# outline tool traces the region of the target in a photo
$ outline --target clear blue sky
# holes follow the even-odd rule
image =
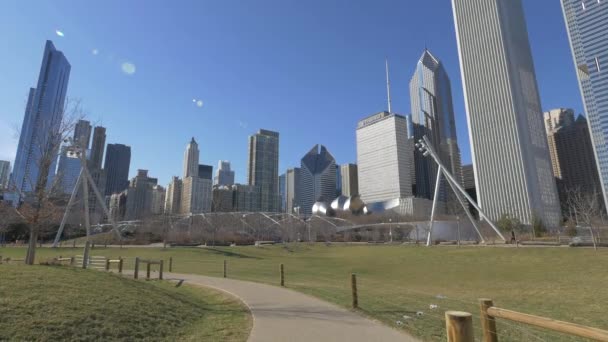
[[[316,142],[326,145],[339,163],[356,162],[355,126],[359,119],[385,109],[384,58],[389,56],[394,111],[405,114],[410,112],[408,83],[425,45],[443,61],[452,81],[458,136],[463,162],[470,162],[470,152],[450,0],[307,0],[135,1],[11,0],[0,2],[0,28],[3,51],[0,66],[0,159],[13,159],[17,142],[13,127],[20,127],[28,88],[36,84],[45,40],[51,38],[72,64],[68,95],[82,100],[91,120],[107,126],[107,142],[132,145],[131,175],[139,168],[147,169],[165,186],[172,175],[181,175],[183,152],[192,135],[199,142],[201,163],[216,165],[219,159],[231,160],[239,182],[246,181],[248,136],[261,128],[280,131],[280,171],[298,164],[300,159]],[[528,25],[543,108],[570,107],[583,112],[559,0],[524,0]],[[120,67],[125,62],[135,65],[135,73],[128,75]],[[192,99],[203,100],[202,109]]]

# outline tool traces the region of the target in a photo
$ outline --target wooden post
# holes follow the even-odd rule
[[[281,263],[280,266],[280,284],[283,288],[285,286],[284,269],[284,264]]]
[[[223,277],[226,278],[227,278],[227,260],[224,260],[223,263]]]
[[[119,259],[119,273],[123,274],[122,273],[123,267],[123,260],[120,256]]]
[[[73,266],[75,262],[75,257],[73,256],[71,257],[70,258],[70,266]]]
[[[450,342],[474,342],[474,335],[472,317],[470,313],[458,311],[446,311],[445,314],[446,323],[447,341]]]
[[[164,260],[160,260],[159,273],[159,279],[162,280],[163,280],[163,272]]]
[[[74,238],[73,243],[73,248],[76,248],[76,241]]]
[[[135,258],[134,275],[134,279],[138,279],[139,263],[139,257],[137,257]]]
[[[356,274],[352,273],[354,274],[351,274],[351,279],[352,299],[352,307],[355,309],[359,308],[358,307],[358,298],[357,287]]]
[[[106,259],[106,263],[105,267],[106,271],[109,271],[110,267],[110,259]]]
[[[489,307],[493,307],[493,302],[491,299],[483,298],[479,299],[480,305],[480,309],[481,325],[483,333],[483,342],[498,342],[498,337],[496,327],[496,321],[494,317],[489,315],[487,311]]]
[[[173,261],[171,256],[169,259],[169,272],[172,272],[172,269]]]
[[[151,265],[149,261],[147,263],[147,268],[146,279],[148,280],[150,279]]]
[[[84,269],[88,268],[87,267],[89,256],[89,248],[90,242],[88,240],[85,242],[85,246],[82,265],[83,270]]]

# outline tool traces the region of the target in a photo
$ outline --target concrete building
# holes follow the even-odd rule
[[[8,187],[8,183],[10,175],[11,169],[10,162],[8,161],[0,160],[0,189],[7,189]]]
[[[300,189],[299,200],[301,208],[301,213],[307,216],[311,216],[313,204],[318,201],[322,202],[329,203],[336,198],[336,174],[335,159],[324,145],[316,145],[301,159],[300,178]]]
[[[125,220],[137,220],[142,219],[148,216],[152,213],[152,202],[153,198],[152,193],[153,187],[157,185],[157,179],[148,176],[148,170],[140,170],[137,171],[137,175],[132,179],[126,193],[127,194],[126,207]]]
[[[279,189],[278,183],[279,179],[278,165],[279,163],[279,133],[261,129],[257,133],[249,137],[248,185],[257,186],[260,194],[259,205],[261,211],[266,212],[278,212],[280,204]]]
[[[408,139],[408,121],[406,117],[384,111],[371,116],[359,121],[356,133],[357,149],[358,182],[361,199],[366,203],[378,202],[401,198],[412,197],[412,190],[411,166],[413,163],[413,152],[414,148],[412,139]]]
[[[430,51],[425,49],[417,64],[416,70],[410,81],[410,99],[412,115],[412,128],[414,140],[417,141],[426,135],[437,151],[443,163],[453,175],[461,175],[460,152],[457,139],[450,79],[442,63]],[[414,196],[433,200],[437,173],[436,163],[430,158],[424,157],[420,151],[414,149],[415,183]],[[442,182],[439,195],[443,202],[447,202],[447,183]]]
[[[354,196],[359,194],[358,179],[358,172],[356,164],[343,164],[340,168],[340,174],[342,195],[348,197]]]
[[[170,215],[179,214],[181,211],[181,204],[182,188],[183,186],[182,181],[178,176],[174,176],[168,186],[166,191],[164,213]]]
[[[562,204],[566,203],[568,190],[578,190],[588,193],[601,193],[601,185],[587,121],[581,114],[575,121],[573,109],[559,108],[544,113],[546,131],[554,175],[557,181],[558,190]]]
[[[576,70],[585,111],[591,135],[591,139],[605,203],[608,203],[608,74],[606,70],[608,66],[608,40],[603,38],[608,30],[608,5],[605,1],[581,0],[561,0],[567,30],[573,56],[575,70]]]
[[[129,183],[128,178],[129,174],[131,154],[131,147],[121,144],[108,144],[104,164],[104,169],[106,172],[107,179],[106,180],[105,195],[108,196],[112,194],[121,192],[129,187]]]
[[[213,188],[212,212],[232,212],[234,208],[233,203],[233,198],[234,192],[232,186],[218,185],[214,185]]]
[[[335,195],[336,199],[337,197],[342,196],[342,184],[341,169],[339,164],[335,164],[336,180],[336,184]]]
[[[199,152],[198,145],[193,137],[190,143],[188,144],[184,153],[183,172],[183,179],[190,177],[198,177],[198,172]]]
[[[529,225],[533,216],[539,217],[548,228],[558,227],[561,222],[560,206],[551,166],[535,72],[521,0],[452,0],[459,53],[477,194],[479,205],[490,219],[497,220],[504,214],[508,214]]]
[[[115,193],[110,196],[109,206],[109,210],[110,216],[114,222],[119,222],[124,220],[126,214],[127,194],[128,190],[119,193]]]
[[[94,128],[93,138],[91,148],[91,152],[90,161],[88,165],[90,169],[102,169],[102,164],[104,153],[106,137],[106,128],[104,127],[98,126]]]
[[[280,212],[285,212],[286,208],[286,174],[284,173],[279,176],[279,184],[280,204]]]
[[[166,189],[159,185],[153,185],[151,193],[152,198],[151,209],[151,214],[156,215],[160,215],[164,213]]]
[[[286,204],[286,212],[288,213],[295,214],[295,208],[300,206],[299,198],[300,186],[300,174],[301,168],[293,168],[286,171],[286,184],[285,188]]]
[[[214,178],[214,185],[219,185],[230,186],[234,184],[235,173],[231,169],[231,165],[229,161],[220,160],[218,163],[218,167],[216,175]]]
[[[198,167],[198,177],[204,179],[213,180],[213,167],[210,165],[199,164]]]
[[[65,101],[71,67],[63,53],[57,50],[51,41],[46,41],[43,57],[38,79],[37,88],[30,88],[23,122],[21,128],[12,177],[11,187],[15,187],[15,205],[19,202],[21,195],[33,191],[39,183],[46,186],[49,179],[54,177],[56,168],[55,157],[59,152],[60,143],[57,139],[60,130],[63,117]],[[53,158],[53,164],[49,165],[40,161],[49,158]]]

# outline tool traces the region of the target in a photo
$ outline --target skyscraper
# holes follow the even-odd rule
[[[606,1],[578,0],[561,0],[570,43],[584,106],[591,134],[592,142],[598,167],[598,171],[605,203],[608,203],[608,74],[606,70],[608,66],[608,40],[599,38],[604,36],[608,29],[608,10]]]
[[[75,126],[74,131],[74,135],[73,139],[76,144],[85,149],[89,149],[89,145],[91,136],[92,127],[89,121],[85,120],[79,120]]]
[[[91,148],[91,152],[90,161],[88,165],[89,169],[101,169],[102,167],[106,137],[106,128],[104,127],[98,126],[94,128],[93,139]]]
[[[278,184],[279,178],[278,168],[279,160],[279,133],[261,129],[257,133],[249,137],[248,184],[259,188],[260,196],[260,210],[264,212],[278,212],[279,208],[279,188]]]
[[[293,168],[286,171],[286,187],[285,191],[286,201],[286,212],[288,213],[295,214],[295,208],[300,206],[299,198],[300,184],[300,168]]]
[[[360,195],[363,201],[368,203],[392,200],[412,196],[412,180],[411,173],[413,161],[413,152],[414,148],[412,140],[408,138],[408,119],[404,116],[384,111],[371,116],[359,121],[356,132],[358,177]]]
[[[74,149],[70,146],[62,146],[57,168],[56,177],[56,181],[59,188],[64,194],[71,194],[76,184],[81,168],[81,162],[80,157],[76,154]]]
[[[356,164],[342,164],[340,171],[341,175],[342,191],[343,196],[349,197],[354,196],[359,194],[358,183],[358,173]]]
[[[336,197],[342,196],[342,183],[341,170],[340,165],[336,164],[335,163],[336,180],[335,198]]]
[[[601,186],[587,121],[581,114],[575,121],[573,110],[560,108],[544,113],[548,142],[554,174],[557,180],[558,191],[563,204],[567,199],[568,191],[575,190],[587,193],[601,193]]]
[[[7,187],[11,169],[9,161],[0,160],[0,189],[6,189]]]
[[[218,163],[218,167],[216,175],[214,179],[214,185],[221,185],[230,186],[234,184],[234,180],[235,174],[231,169],[231,165],[229,161],[220,160]]]
[[[419,141],[425,134],[439,154],[442,161],[452,174],[461,175],[460,152],[457,141],[450,79],[441,62],[426,49],[417,63],[417,67],[410,81],[410,92],[413,134],[415,141]],[[421,152],[414,150],[415,174],[415,197],[433,199],[437,172],[437,167],[433,160],[423,156]],[[441,200],[446,201],[446,183],[444,182],[441,189]]]
[[[206,179],[212,181],[213,177],[213,167],[210,165],[199,164],[198,167],[198,177],[204,179]]]
[[[504,214],[508,214],[529,225],[533,216],[540,218],[547,227],[557,227],[561,220],[559,202],[551,167],[535,73],[521,0],[452,0],[459,53],[477,194],[480,206],[490,219],[497,220]]]
[[[280,204],[280,212],[285,212],[286,208],[286,174],[284,173],[279,176],[279,184]]]
[[[299,198],[302,214],[311,215],[313,204],[318,201],[329,203],[335,198],[336,186],[336,176],[335,159],[324,145],[316,145],[301,159],[300,178],[300,194]]]
[[[16,155],[11,187],[14,186],[19,199],[22,194],[35,190],[37,183],[42,187],[46,186],[48,178],[54,176],[55,168],[47,162],[54,161],[59,151],[60,141],[57,141],[62,122],[66,95],[71,67],[63,53],[57,50],[51,41],[46,41],[37,87],[30,89],[20,136]]]
[[[152,213],[153,197],[153,187],[157,185],[157,179],[148,176],[148,170],[138,170],[136,176],[131,181],[127,192],[125,220],[136,220],[144,218]]]
[[[121,192],[127,188],[129,184],[128,180],[131,155],[131,147],[121,144],[108,144],[104,163],[104,167],[106,174],[106,180],[105,195],[108,196],[112,194]]]
[[[199,152],[198,145],[193,137],[190,143],[188,144],[184,153],[183,170],[183,179],[190,177],[198,177],[198,170]]]
[[[178,176],[174,176],[168,186],[166,191],[165,204],[165,214],[177,214],[181,212],[181,205],[182,181]]]

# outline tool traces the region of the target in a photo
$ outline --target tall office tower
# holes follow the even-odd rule
[[[367,203],[377,202],[410,197],[412,196],[412,185],[411,168],[414,150],[413,141],[408,138],[408,119],[400,115],[384,111],[359,121],[356,133],[358,177],[359,189],[362,200]]]
[[[168,186],[166,191],[165,204],[165,214],[176,214],[180,213],[181,201],[182,185],[183,187],[182,181],[178,176],[174,176]]]
[[[300,178],[301,172],[300,174],[301,168],[293,168],[286,171],[286,187],[285,191],[286,201],[286,212],[292,214],[296,214],[296,208],[300,207],[299,196],[300,189],[301,183]]]
[[[187,146],[184,154],[183,169],[183,179],[190,177],[198,177],[198,172],[199,152],[198,145],[193,137],[190,142]]]
[[[439,154],[442,161],[453,175],[461,175],[460,154],[457,140],[450,80],[441,62],[426,49],[417,63],[417,67],[410,81],[410,93],[412,117],[413,136],[416,142],[424,136],[429,139]],[[437,167],[433,160],[422,155],[421,151],[415,150],[414,154],[415,174],[415,197],[433,199],[437,173]],[[446,201],[447,184],[443,182],[440,191],[441,200]]]
[[[336,164],[335,166],[336,178],[336,183],[335,196],[336,198],[340,196],[342,196],[342,183],[341,170],[340,165]]]
[[[587,121],[581,114],[575,121],[573,110],[559,108],[544,113],[548,142],[554,175],[557,180],[558,190],[562,203],[566,202],[568,190],[579,190],[586,193],[601,193],[601,185]]]
[[[8,186],[8,182],[11,170],[9,161],[0,160],[0,189],[6,189]]]
[[[300,194],[299,199],[301,207],[301,213],[308,216],[312,214],[312,207],[314,203],[319,201],[329,203],[335,198],[336,186],[336,176],[335,159],[324,145],[316,145],[301,159],[300,178]]]
[[[256,212],[260,211],[260,191],[259,186],[238,184],[232,186],[233,193],[233,205],[234,211],[241,212]]]
[[[73,139],[76,144],[81,147],[85,149],[89,149],[90,138],[91,138],[92,127],[89,121],[85,120],[79,120],[76,124],[74,128],[74,134]]]
[[[112,194],[121,192],[129,187],[129,183],[128,178],[129,174],[131,154],[131,147],[121,144],[108,144],[104,164],[104,169],[106,173],[106,180],[105,195],[108,196]]]
[[[165,198],[166,194],[166,190],[162,186],[158,185],[153,185],[151,193],[152,198],[151,202],[151,213],[155,215],[160,215],[164,213]]]
[[[214,179],[214,185],[221,185],[230,186],[234,184],[234,180],[235,174],[231,169],[231,165],[229,161],[220,160],[218,163],[218,167],[216,175]]]
[[[58,188],[65,194],[71,194],[75,186],[81,170],[81,162],[80,157],[76,154],[74,149],[70,146],[62,146],[56,173],[56,180]]]
[[[552,172],[535,73],[521,0],[452,0],[469,128],[469,134],[479,205],[490,219],[497,220],[504,214],[508,214],[529,225],[533,216],[540,218],[547,227],[557,227],[561,220],[559,201]]]
[[[211,211],[212,197],[212,181],[209,179],[205,179],[197,177],[188,177],[183,180],[181,203],[181,214],[194,214],[210,212]]]
[[[279,176],[279,184],[280,204],[280,212],[285,212],[286,210],[286,173],[284,173]]]
[[[210,165],[199,164],[198,167],[198,177],[203,179],[212,180],[213,178],[213,167]]]
[[[591,134],[592,142],[604,199],[604,203],[608,203],[608,74],[606,70],[608,66],[608,40],[598,38],[604,36],[608,28],[608,5],[605,1],[579,0],[561,0],[575,67]]]
[[[128,189],[119,193],[115,193],[110,196],[109,206],[109,213],[114,222],[119,222],[125,220],[126,211],[127,195]]]
[[[232,212],[234,209],[233,203],[234,199],[233,198],[234,192],[232,186],[218,185],[214,185],[212,192],[212,212]]]
[[[350,197],[354,196],[359,194],[358,183],[358,173],[356,164],[342,164],[340,170],[340,176],[342,185],[341,186],[343,196]]]
[[[153,198],[152,191],[154,186],[157,185],[157,179],[148,176],[148,170],[138,170],[136,176],[131,181],[127,193],[126,207],[125,220],[136,220],[144,218],[152,213],[152,202]]]
[[[55,168],[47,162],[50,160],[54,161],[59,151],[60,143],[57,139],[63,117],[64,107],[71,66],[61,51],[56,50],[51,41],[46,41],[45,49],[38,79],[37,88],[30,89],[20,136],[16,155],[11,187],[15,186],[17,203],[21,200],[21,195],[35,190],[37,183],[44,188],[47,184],[48,179],[54,176]]]
[[[279,176],[278,168],[279,160],[279,133],[261,129],[257,133],[249,137],[248,185],[258,186],[260,194],[260,210],[264,212],[277,212],[279,209],[279,188],[278,184]]]
[[[90,161],[88,165],[89,169],[101,169],[102,167],[106,137],[106,128],[104,127],[98,126],[94,128],[93,138],[91,148],[91,152]]]

